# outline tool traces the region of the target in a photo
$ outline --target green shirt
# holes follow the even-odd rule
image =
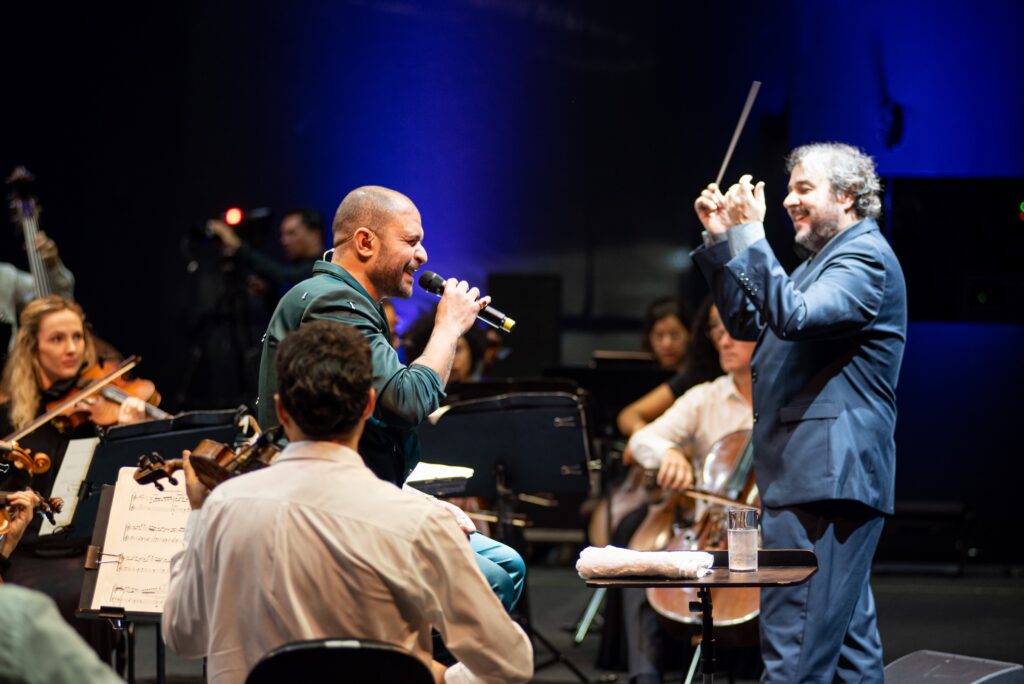
[[[14,684],[77,684],[86,682],[92,684],[123,684],[122,680],[107,666],[101,662],[95,653],[60,615],[52,599],[39,592],[5,583],[0,589],[0,680]]]
[[[349,273],[336,264],[319,261],[314,265],[312,277],[296,285],[279,302],[264,336],[259,374],[258,416],[261,426],[266,429],[278,423],[274,409],[273,397],[277,389],[276,364],[275,360],[277,347],[286,334],[307,321],[320,319],[337,321],[355,327],[368,341],[371,351],[377,401],[373,414],[364,431],[358,450],[367,465],[378,477],[401,485],[419,459],[418,442],[413,429],[438,407],[443,394],[440,378],[434,370],[422,365],[403,365],[392,345],[392,337],[383,309]]]

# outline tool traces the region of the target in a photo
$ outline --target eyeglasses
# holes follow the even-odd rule
[[[715,344],[719,343],[727,331],[721,323],[710,326],[705,335]]]

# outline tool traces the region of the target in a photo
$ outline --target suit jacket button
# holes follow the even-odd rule
[[[753,421],[755,424],[758,420],[758,414],[756,411],[753,415]]]

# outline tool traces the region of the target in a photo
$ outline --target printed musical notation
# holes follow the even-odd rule
[[[92,606],[96,610],[103,606],[119,607],[131,612],[160,613],[165,599],[172,556],[184,546],[185,527],[190,508],[184,488],[184,478],[179,478],[177,486],[166,483],[162,492],[151,486],[138,484],[133,478],[134,468],[122,468],[119,474],[111,507]]]
[[[158,494],[152,494],[148,492],[133,492],[129,501],[128,510],[132,512],[183,512],[187,514],[191,508],[186,497],[183,501],[180,494],[161,492],[157,489]]]

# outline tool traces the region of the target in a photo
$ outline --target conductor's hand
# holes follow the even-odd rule
[[[665,489],[680,491],[690,487],[693,483],[693,468],[682,452],[676,449],[669,449],[662,458],[662,462],[657,474],[656,481],[659,486]]]
[[[752,184],[752,176],[746,173],[740,179],[738,183],[731,186],[725,196],[725,206],[731,225],[735,225],[757,221],[763,221],[766,213],[766,203],[764,193],[765,182],[759,181],[756,186]]]
[[[489,304],[491,300],[489,296],[480,298],[480,293],[477,287],[470,288],[467,282],[451,278],[446,281],[445,288],[438,306],[435,318],[435,328],[441,328],[460,336],[464,333],[473,325],[480,310]]]
[[[22,537],[33,517],[35,508],[40,502],[40,498],[36,493],[27,490],[7,493],[7,508],[1,512],[7,515],[9,526],[3,541],[2,550],[4,557],[9,557]]]
[[[723,234],[732,224],[725,209],[725,199],[716,183],[710,183],[696,200],[694,205],[697,215],[705,229],[711,234]]]
[[[211,492],[198,478],[191,463],[191,452],[187,450],[182,451],[183,466],[183,470],[185,474],[185,481],[186,493],[192,509],[197,510],[201,508],[204,502]]]

